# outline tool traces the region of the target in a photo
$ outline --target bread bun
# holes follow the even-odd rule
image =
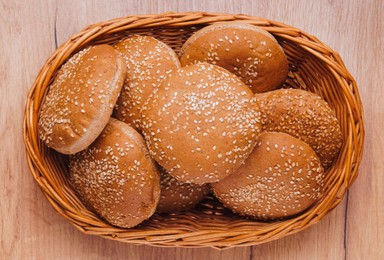
[[[101,134],[87,149],[70,157],[70,162],[69,169],[71,182],[85,204],[111,224],[117,226],[127,228],[135,226],[148,218],[154,213],[160,197],[160,183],[159,174],[146,148],[143,138],[132,128],[129,125],[112,118]]]
[[[261,130],[260,115],[258,104],[253,95],[252,91],[234,75],[220,67],[205,63],[200,63],[177,70],[164,79],[159,86],[150,96],[142,109],[142,130],[151,154],[156,161],[178,180],[184,182],[200,184],[216,182],[233,173],[244,161],[253,149],[257,137]]]
[[[111,115],[122,86],[126,71],[124,61],[112,47],[107,45],[96,45],[82,50],[71,57],[59,70],[51,85],[41,108],[38,125],[40,137],[47,145],[64,154],[72,154],[81,151],[90,145],[97,137],[105,127]]]
[[[239,214],[260,219],[273,219],[291,216],[301,212],[309,207],[322,196],[324,172],[320,162],[314,151],[304,142],[285,133],[264,132],[259,136],[257,144],[253,151],[242,166],[233,174],[218,183],[211,184],[215,196],[228,208]]]
[[[195,63],[199,61],[203,61],[223,67],[236,75],[251,88],[254,93],[259,93],[275,89],[282,85],[286,79],[288,72],[288,62],[285,53],[274,37],[266,31],[256,26],[239,22],[228,22],[215,24],[205,27],[194,34],[186,41],[181,50],[180,59],[182,66],[184,66]]]
[[[127,70],[127,74],[122,91],[114,111],[114,117],[129,124],[134,128],[139,129],[140,109],[143,104],[149,95],[165,76],[173,70],[180,68],[180,63],[178,58],[174,51],[166,44],[152,37],[135,35],[121,41],[114,46],[116,50],[122,54],[125,59]]]
[[[192,208],[202,200],[208,194],[210,190],[210,186],[207,184],[200,185],[180,182],[178,181],[163,169],[160,170],[161,188],[161,192],[160,199],[159,203],[157,207],[157,212],[168,213],[188,210]]]
[[[257,95],[262,112],[262,120],[264,130],[269,131],[285,132],[309,144],[319,157],[324,168],[328,168],[338,153],[342,143],[342,135],[339,122],[334,112],[324,100],[319,96],[313,93],[307,91],[296,89],[281,89]]]

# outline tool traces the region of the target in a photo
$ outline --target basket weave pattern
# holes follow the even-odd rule
[[[168,13],[157,15],[149,15],[131,16],[112,20],[90,26],[73,36],[53,53],[41,70],[28,95],[23,126],[28,165],[35,180],[41,188],[44,194],[57,212],[82,232],[120,241],[139,244],[148,244],[160,246],[210,247],[223,248],[238,246],[254,245],[277,239],[304,229],[322,219],[326,214],[340,203],[346,192],[357,176],[357,170],[361,160],[364,134],[362,107],[356,83],[345,67],[339,55],[314,37],[298,29],[273,21],[262,18],[249,16],[194,12],[186,13]],[[241,21],[259,26],[273,34],[284,49],[290,64],[290,73],[284,87],[300,88],[315,92],[324,98],[335,111],[340,122],[343,135],[343,144],[340,152],[327,174],[325,196],[307,211],[293,218],[271,222],[260,222],[243,218],[232,213],[210,196],[190,212],[176,214],[155,214],[151,219],[132,229],[117,228],[108,224],[86,208],[77,197],[66,177],[68,172],[67,164],[68,158],[48,148],[39,140],[37,126],[39,110],[50,83],[61,65],[74,53],[90,44],[107,43],[111,44],[129,35],[136,34],[151,35],[170,45],[177,52],[189,36],[197,30],[210,24],[225,21]]]

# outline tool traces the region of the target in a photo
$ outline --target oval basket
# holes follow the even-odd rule
[[[361,160],[364,136],[363,111],[356,83],[345,67],[339,55],[314,37],[300,30],[278,22],[252,16],[194,12],[186,13],[166,13],[158,15],[142,15],[120,18],[92,25],[79,32],[59,47],[45,63],[28,95],[23,126],[28,165],[35,180],[41,188],[44,194],[57,212],[82,232],[124,242],[161,246],[206,247],[224,248],[238,246],[254,245],[281,238],[307,228],[320,220],[341,202],[346,192],[357,176],[357,170]],[[300,88],[315,92],[324,98],[336,112],[337,117],[340,121],[343,135],[343,144],[340,152],[327,174],[325,196],[309,209],[301,214],[289,219],[270,222],[260,222],[243,218],[232,213],[210,196],[194,209],[188,212],[176,214],[156,214],[140,225],[131,229],[118,228],[110,225],[86,208],[77,197],[66,178],[68,158],[48,148],[39,140],[37,126],[39,110],[49,85],[59,68],[70,56],[86,46],[92,44],[107,43],[112,44],[124,37],[134,34],[151,35],[170,45],[177,52],[188,37],[197,30],[210,24],[225,21],[241,21],[259,26],[273,34],[285,50],[289,60],[290,68],[289,77],[285,83],[285,87]]]

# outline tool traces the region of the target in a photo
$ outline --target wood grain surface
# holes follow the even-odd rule
[[[384,2],[380,0],[327,1],[313,0],[308,1],[292,0],[264,1],[240,0],[168,1],[142,0],[84,1],[76,0],[60,1],[50,0],[16,1],[0,0],[0,210],[0,259],[219,259],[384,259],[384,204],[381,200],[384,196],[384,139],[381,132],[384,126],[384,107],[382,99],[384,95],[384,44]],[[316,36],[340,54],[349,70],[357,81],[364,106],[366,134],[364,155],[359,176],[343,202],[319,223],[302,232],[273,242],[258,246],[237,248],[220,251],[208,248],[199,249],[163,248],[130,245],[82,234],[57,214],[47,201],[29,173],[25,158],[25,151],[22,136],[22,120],[27,93],[42,65],[57,46],[88,24],[132,14],[159,13],[166,11],[201,11],[239,13],[264,17],[294,26]]]

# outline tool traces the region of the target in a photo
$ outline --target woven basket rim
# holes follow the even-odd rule
[[[363,109],[358,89],[355,81],[346,68],[339,54],[313,36],[301,30],[285,24],[264,18],[240,14],[235,15],[222,13],[192,12],[168,12],[159,14],[131,15],[102,22],[87,26],[58,47],[41,69],[33,85],[28,93],[23,123],[23,135],[26,148],[27,163],[33,177],[54,209],[62,216],[83,233],[92,234],[119,241],[138,244],[147,244],[157,246],[200,247],[228,248],[236,246],[244,246],[260,244],[296,233],[318,222],[341,202],[346,192],[357,177],[357,171],[362,157],[364,138],[364,130]],[[346,118],[346,140],[351,146],[345,145],[340,155],[346,158],[345,165],[332,166],[331,171],[339,174],[332,183],[332,191],[318,204],[324,206],[320,211],[309,211],[294,218],[271,224],[260,223],[256,221],[243,221],[231,223],[235,228],[230,232],[221,230],[217,227],[189,230],[170,229],[165,230],[157,229],[141,231],[140,227],[127,230],[113,227],[100,221],[97,216],[85,210],[77,210],[82,207],[78,202],[72,199],[73,191],[66,186],[60,186],[59,183],[67,183],[64,177],[53,174],[54,170],[58,171],[62,165],[48,164],[45,160],[46,153],[38,137],[37,126],[38,113],[48,85],[52,77],[59,67],[67,60],[68,56],[100,36],[111,35],[123,31],[138,29],[166,28],[190,28],[224,21],[240,21],[250,23],[262,27],[277,37],[291,42],[312,55],[329,70],[329,74],[333,77],[345,99],[347,110],[342,116]],[[185,221],[195,216],[186,214]],[[248,225],[253,227],[247,229]]]

